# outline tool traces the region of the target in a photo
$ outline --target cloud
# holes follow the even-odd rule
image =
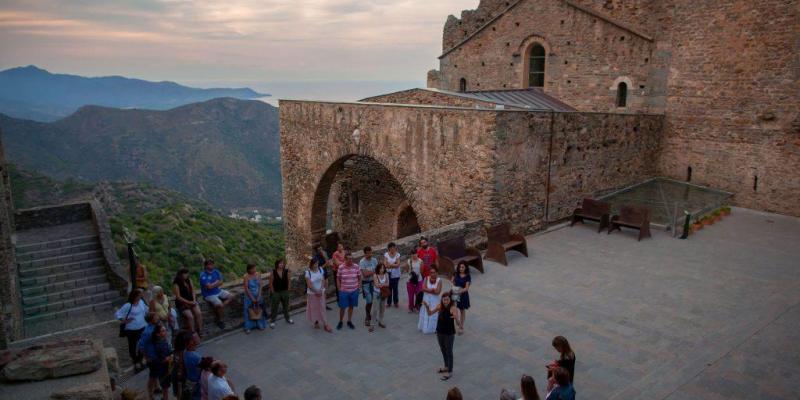
[[[242,0],[208,1],[174,0],[75,0],[67,2],[55,0],[8,0],[0,4],[0,67],[36,63],[58,71],[62,65],[73,67],[70,72],[95,71],[101,65],[109,69],[108,73],[130,74],[153,79],[180,79],[181,67],[197,79],[218,80],[238,78],[269,80],[316,79],[339,80],[356,79],[423,80],[426,70],[436,66],[436,57],[441,49],[441,30],[448,14],[458,14],[462,9],[477,7],[477,0]],[[150,64],[157,59],[164,65],[163,76],[146,76],[160,73],[157,67]],[[145,74],[136,72],[142,64],[147,66]]]

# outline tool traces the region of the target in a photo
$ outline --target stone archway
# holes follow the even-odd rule
[[[403,202],[397,209],[394,226],[395,238],[401,238],[417,234],[421,232],[421,230],[416,213],[413,208],[407,202]]]
[[[321,243],[328,232],[336,232],[344,244],[353,249],[388,242],[398,237],[398,208],[403,207],[407,224],[414,224],[406,229],[415,229],[417,234],[420,230],[416,214],[405,191],[396,177],[379,161],[368,155],[349,154],[338,159],[327,168],[315,190],[311,213],[312,244]]]

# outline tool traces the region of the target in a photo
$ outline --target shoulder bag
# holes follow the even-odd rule
[[[119,331],[118,336],[121,337],[126,337],[126,332],[125,328],[127,324],[127,320],[132,310],[133,306],[133,304],[129,303],[127,304],[130,304],[129,310],[126,315],[126,316],[121,323],[119,327]]]

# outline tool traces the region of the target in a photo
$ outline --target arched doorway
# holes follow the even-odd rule
[[[417,234],[421,232],[416,213],[410,205],[404,203],[400,206],[395,223],[395,238],[401,238]]]
[[[413,209],[406,192],[398,180],[386,167],[373,157],[362,155],[348,155],[337,160],[326,170],[315,191],[311,215],[312,244],[324,244],[325,237],[336,234],[346,246],[356,250],[364,246],[388,242],[397,238],[398,208],[405,204],[407,205],[404,217],[406,221],[404,225],[413,223],[419,231],[416,213]]]

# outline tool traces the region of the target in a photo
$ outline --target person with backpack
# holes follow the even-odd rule
[[[332,328],[328,325],[326,315],[326,297],[325,295],[328,282],[317,258],[312,258],[309,262],[309,268],[305,273],[307,306],[306,313],[308,321],[313,323],[314,329],[319,329],[321,323],[325,332],[332,333]]]

